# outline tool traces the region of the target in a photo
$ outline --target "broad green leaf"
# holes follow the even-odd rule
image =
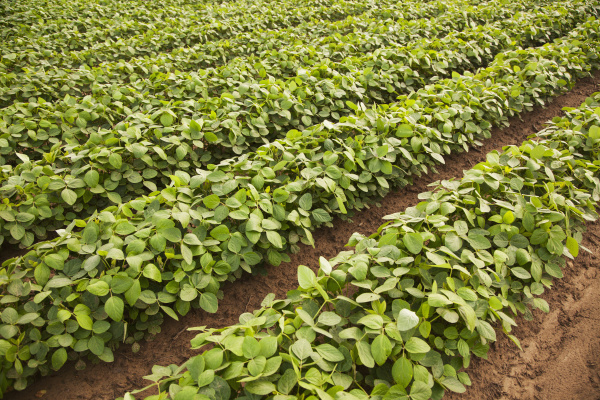
[[[102,281],[98,281],[94,283],[87,286],[87,291],[97,296],[104,296],[108,294],[110,289],[108,284],[106,282]]]
[[[577,241],[577,240],[572,237],[568,237],[566,241],[566,246],[569,251],[569,252],[573,257],[577,257],[579,253],[579,245]]]
[[[100,177],[98,172],[94,170],[90,170],[85,174],[84,179],[85,182],[89,187],[94,188],[98,185]]]
[[[412,379],[413,375],[413,369],[412,362],[407,359],[406,357],[402,356],[395,362],[392,368],[392,375],[397,383],[402,386],[406,388]]]
[[[411,387],[410,396],[411,400],[428,400],[431,398],[432,392],[428,385],[426,383],[419,381],[414,381]]]
[[[301,288],[305,289],[309,289],[313,288],[316,282],[316,276],[314,272],[309,268],[303,265],[298,266],[298,281]]]
[[[399,314],[397,320],[397,327],[399,331],[407,331],[417,326],[419,322],[419,318],[416,313],[408,309],[402,309]]]
[[[301,198],[300,196],[299,204],[302,209],[309,211],[312,207],[313,203],[313,199],[311,194],[309,193],[305,193]]]
[[[405,344],[405,349],[410,353],[427,353],[431,349],[430,347],[426,342],[419,338],[415,337],[411,337]]]
[[[105,310],[109,317],[116,321],[120,321],[123,319],[124,303],[122,299],[116,296],[111,296],[107,301],[105,305]]]
[[[320,268],[326,275],[330,275],[332,271],[332,267],[328,260],[325,258],[321,256],[319,259],[319,262]]]
[[[416,254],[420,253],[423,248],[423,239],[419,233],[408,233],[403,236],[403,242],[406,247],[412,254]]]
[[[255,381],[248,383],[245,387],[246,390],[251,393],[256,395],[265,396],[272,393],[276,391],[276,386],[272,383],[267,381],[259,380],[260,381]]]
[[[367,341],[361,340],[356,343],[358,354],[361,362],[368,368],[373,368],[375,364],[371,351],[371,346]]]
[[[381,365],[385,364],[392,352],[392,345],[390,341],[386,335],[380,334],[373,341],[371,347],[371,351],[374,359],[377,364],[381,366]]]
[[[62,190],[61,194],[61,198],[69,205],[74,205],[77,200],[77,195],[73,190],[66,188]]]
[[[267,238],[271,244],[277,248],[279,248],[279,249],[283,248],[283,244],[281,236],[275,231],[267,231],[266,234]]]
[[[52,355],[51,361],[52,367],[55,371],[59,370],[65,363],[67,360],[67,353],[65,348],[59,348],[59,349],[55,351]]]
[[[210,313],[216,313],[218,308],[218,301],[216,296],[212,293],[202,293],[200,297],[200,301],[199,303],[201,308],[206,311]]]
[[[202,200],[206,207],[210,209],[213,209],[217,207],[220,203],[220,199],[217,195],[213,194],[211,194]]]
[[[220,225],[210,231],[210,234],[213,238],[222,242],[228,239],[230,234],[230,232],[226,225]]]
[[[104,342],[100,336],[96,335],[92,335],[88,342],[88,347],[92,353],[98,356],[102,354],[104,350],[105,345]]]

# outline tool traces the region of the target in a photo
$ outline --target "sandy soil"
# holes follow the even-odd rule
[[[141,343],[141,350],[134,354],[128,346],[122,346],[115,354],[115,363],[90,365],[83,371],[76,371],[72,362],[59,372],[40,379],[25,391],[9,393],[5,398],[9,400],[41,398],[45,400],[87,399],[113,399],[148,384],[142,377],[150,373],[153,365],[180,364],[195,353],[189,348],[189,340],[196,335],[185,328],[202,325],[220,327],[235,323],[240,314],[260,307],[261,300],[270,292],[282,298],[287,291],[297,287],[296,268],[300,263],[316,268],[319,256],[332,257],[342,250],[353,232],[372,233],[381,225],[383,216],[400,211],[417,203],[417,193],[428,190],[427,185],[436,180],[462,176],[463,171],[484,160],[488,152],[506,145],[523,143],[527,136],[538,131],[546,121],[560,114],[563,107],[577,107],[591,94],[600,90],[600,72],[593,77],[581,80],[571,92],[557,98],[545,108],[538,107],[533,111],[511,120],[510,127],[494,131],[491,139],[487,140],[482,147],[448,158],[445,165],[438,167],[439,174],[429,174],[418,179],[416,184],[392,192],[381,201],[381,205],[359,213],[350,221],[335,220],[333,228],[321,229],[314,233],[316,248],[303,247],[300,252],[291,257],[291,262],[267,269],[265,274],[249,275],[224,287],[224,296],[215,315],[195,310],[179,321],[167,320],[160,333],[151,341]],[[598,365],[600,348],[600,275],[597,271],[597,255],[581,255],[568,270],[565,278],[543,297],[550,303],[551,315],[536,314],[534,321],[521,321],[515,332],[525,346],[522,353],[503,336],[490,351],[489,360],[477,360],[469,370],[474,384],[465,394],[448,396],[449,399],[501,399],[600,400],[600,378]],[[586,245],[600,255],[600,224],[591,224]],[[0,260],[16,255],[16,248],[3,248]]]

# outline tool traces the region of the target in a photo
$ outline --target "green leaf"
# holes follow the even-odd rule
[[[458,393],[464,393],[466,390],[465,386],[457,379],[453,377],[446,377],[442,382],[441,380],[442,385],[453,392]]]
[[[121,155],[117,153],[114,153],[109,156],[109,163],[117,170],[121,168],[122,164],[122,159]]]
[[[78,323],[83,329],[92,331],[93,327],[93,322],[90,316],[83,314],[79,314],[81,315],[76,315],[76,319]]]
[[[190,302],[194,300],[198,295],[198,291],[195,287],[184,285],[184,288],[180,291],[179,295],[182,300],[188,302]]]
[[[471,332],[475,329],[477,321],[477,317],[475,312],[473,308],[468,305],[461,305],[458,310],[459,310],[460,315],[462,316],[465,321],[468,328]]]
[[[118,193],[114,192],[108,192],[107,195],[108,199],[113,203],[116,204],[120,204],[122,203],[122,199],[120,195]]]
[[[374,359],[377,364],[381,366],[385,363],[392,352],[392,345],[389,339],[384,335],[380,333],[373,341],[371,347],[371,351]]]
[[[216,296],[212,293],[202,293],[201,295],[199,304],[202,309],[210,313],[216,313],[218,309],[218,300]]]
[[[419,381],[414,381],[410,391],[410,396],[411,400],[429,400],[432,394],[432,391],[426,383]]]
[[[64,365],[67,360],[67,352],[65,348],[60,348],[53,353],[51,360],[52,368],[56,371],[57,371]]]
[[[182,233],[180,229],[173,227],[169,228],[160,230],[160,235],[162,236],[169,241],[173,243],[177,243],[181,242],[182,238]]]
[[[310,343],[305,339],[300,339],[294,343],[291,347],[292,352],[301,360],[303,360],[309,357],[312,353],[312,349]]]
[[[111,289],[113,293],[117,294],[121,294],[127,291],[133,284],[134,280],[127,276],[119,275],[115,275],[111,282]]]
[[[402,124],[400,125],[399,125],[397,130],[396,132],[396,136],[408,138],[413,136],[414,134],[413,130],[411,125],[406,124]]]
[[[515,218],[515,217],[512,211],[508,211],[504,214],[503,218],[503,222],[506,224],[511,224],[514,222]]]
[[[206,207],[210,209],[213,209],[217,207],[220,203],[220,199],[217,195],[213,194],[211,194],[202,200]]]
[[[285,372],[278,381],[277,386],[278,391],[284,394],[289,394],[297,383],[297,377],[293,369],[289,367]]]
[[[496,334],[493,328],[488,322],[481,320],[477,320],[477,330],[480,335],[486,339],[490,340],[491,341],[496,341]]]
[[[342,321],[342,317],[337,314],[338,313],[327,311],[325,311],[320,314],[318,318],[318,323],[320,323],[327,326],[334,326],[338,324]]]
[[[403,242],[406,247],[412,254],[416,254],[420,253],[423,248],[423,239],[419,233],[406,233],[403,238]]]
[[[230,234],[230,232],[226,225],[219,225],[210,231],[210,236],[219,241],[222,242],[228,239]]]
[[[152,264],[148,264],[144,267],[143,274],[144,276],[157,282],[162,282],[162,277],[161,272],[156,265]]]
[[[140,296],[141,292],[141,285],[139,279],[135,279],[137,280],[134,280],[133,285],[125,292],[124,296],[127,302],[130,306],[134,306]]]
[[[25,235],[26,231],[24,227],[20,225],[13,225],[10,229],[11,236],[16,240],[21,240]]]
[[[316,209],[312,211],[312,215],[316,222],[319,223],[323,223],[328,222],[332,220],[332,218],[328,212],[323,209],[319,208]]]
[[[412,379],[413,375],[413,367],[412,362],[403,356],[397,360],[394,364],[392,368],[392,375],[397,383],[402,386],[406,388]]]
[[[258,380],[260,381],[254,381],[249,383],[244,387],[247,391],[253,394],[264,396],[268,395],[276,391],[276,387],[273,383],[266,381]]]
[[[375,293],[363,293],[357,297],[356,300],[359,303],[364,303],[378,300],[380,299],[380,295]]]
[[[166,127],[168,127],[172,125],[174,120],[172,115],[170,113],[166,112],[165,112],[161,114],[160,120],[161,124]]]
[[[44,263],[54,271],[63,270],[64,266],[64,261],[62,257],[58,254],[48,254],[48,255],[44,257]]]
[[[98,185],[99,181],[99,174],[97,171],[93,170],[89,170],[85,175],[84,177],[84,181],[89,187],[94,188]]]
[[[250,360],[248,364],[248,369],[249,373],[253,376],[257,376],[262,373],[266,365],[266,358],[263,356],[259,356]]]
[[[320,268],[326,275],[330,275],[332,271],[332,267],[328,260],[325,258],[321,256],[319,259],[319,262]]]
[[[419,321],[419,318],[416,313],[408,309],[402,309],[399,314],[397,321],[397,326],[398,330],[402,332],[410,330],[418,325]]]
[[[244,357],[251,359],[260,355],[260,346],[258,341],[254,337],[250,336],[245,336],[243,341],[242,348]]]
[[[1,312],[1,318],[4,323],[9,324],[15,324],[18,320],[19,316],[18,311],[11,307],[7,308]]]
[[[275,231],[267,231],[266,234],[268,240],[277,248],[283,248],[283,244],[281,236]]]
[[[107,283],[103,281],[98,281],[94,283],[87,286],[87,291],[97,296],[104,296],[108,294],[110,289],[108,283]]]
[[[405,349],[410,353],[426,353],[430,351],[431,349],[429,345],[426,342],[419,338],[415,337],[411,337],[405,344]]]
[[[104,342],[100,336],[94,335],[89,339],[88,343],[88,347],[92,353],[98,356],[102,354],[104,350],[105,345]]]
[[[281,188],[279,188],[274,190],[273,195],[273,200],[278,203],[281,203],[286,201],[289,197],[289,192]]]
[[[375,364],[371,351],[371,346],[368,342],[361,340],[356,343],[358,354],[361,361],[367,368],[373,368]]]
[[[543,156],[546,150],[546,147],[542,145],[538,145],[532,149],[530,154],[532,158],[537,159],[541,159]]]
[[[136,227],[128,221],[121,221],[114,227],[114,232],[120,235],[128,235],[136,231]]]
[[[166,241],[165,237],[159,234],[156,234],[150,238],[150,243],[152,247],[156,250],[160,252],[164,251],[166,247]]]
[[[204,138],[210,143],[214,143],[219,141],[219,139],[213,132],[207,131],[205,132],[204,133]]]
[[[298,280],[299,284],[302,289],[310,289],[314,287],[316,283],[316,275],[311,269],[301,264],[298,268]]]
[[[511,273],[515,276],[520,279],[526,280],[531,279],[531,274],[525,269],[521,267],[514,267],[516,268],[511,268]]]
[[[300,196],[299,204],[301,208],[307,211],[309,211],[312,207],[313,203],[313,199],[311,194],[309,193],[305,193],[301,198]]]
[[[109,317],[116,321],[121,321],[123,318],[124,307],[124,303],[122,299],[115,296],[111,296],[107,301],[105,305],[105,310]]]
[[[484,236],[479,234],[472,234],[474,235],[469,234],[468,239],[468,240],[472,247],[476,250],[483,250],[488,249],[492,246],[491,245],[490,241]]]
[[[67,188],[64,188],[61,193],[61,197],[66,203],[70,205],[74,205],[77,199],[77,195],[74,191]]]
[[[510,240],[510,244],[518,248],[526,248],[529,244],[529,242],[527,238],[521,234],[516,233],[518,234],[513,235],[511,239]]]
[[[199,374],[198,378],[196,381],[199,388],[206,386],[210,384],[214,381],[215,375],[215,371],[211,369],[209,369]],[[193,400],[196,398],[195,394],[195,391],[189,399]],[[189,386],[187,386],[183,388],[189,388]]]
[[[569,252],[573,257],[577,257],[579,253],[579,245],[577,241],[577,240],[572,237],[568,237],[566,241],[566,246],[569,251]]]

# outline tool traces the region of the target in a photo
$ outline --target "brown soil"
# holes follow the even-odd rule
[[[572,91],[557,98],[545,108],[538,108],[510,121],[510,128],[496,129],[483,146],[469,152],[448,157],[444,166],[438,167],[439,174],[432,173],[417,179],[415,184],[392,192],[381,201],[381,207],[373,207],[359,213],[349,221],[335,220],[333,228],[319,229],[314,235],[316,248],[304,246],[298,254],[292,255],[291,262],[267,269],[268,275],[255,274],[224,286],[224,299],[220,301],[218,314],[209,314],[197,309],[178,321],[166,320],[161,332],[152,341],[141,343],[141,350],[135,355],[127,345],[115,352],[115,363],[90,365],[84,371],[76,371],[73,364],[65,366],[61,371],[40,379],[23,392],[12,392],[5,397],[9,400],[41,398],[45,400],[88,399],[113,399],[148,384],[142,377],[150,373],[153,365],[181,364],[195,353],[189,347],[189,340],[196,335],[185,328],[197,326],[221,327],[236,323],[240,314],[259,308],[262,300],[268,293],[275,293],[278,298],[284,297],[287,291],[297,287],[296,268],[300,264],[316,267],[319,256],[332,257],[342,250],[353,232],[372,233],[381,225],[383,216],[400,211],[419,202],[416,195],[428,189],[428,184],[437,180],[462,176],[463,171],[484,160],[487,153],[506,145],[523,143],[527,136],[538,131],[546,121],[560,114],[563,107],[577,107],[590,95],[599,90],[600,72],[593,77],[581,80]],[[571,399],[600,400],[600,380],[597,363],[600,355],[600,318],[595,312],[600,306],[600,274],[596,273],[594,256],[582,255],[567,272],[567,276],[545,298],[550,304],[552,312],[547,316],[536,315],[535,322],[521,321],[516,333],[521,338],[525,351],[522,353],[502,337],[489,353],[490,361],[476,362],[470,370],[475,385],[464,394],[450,399],[537,399],[562,400]],[[600,244],[595,246],[596,236],[588,235],[587,247],[600,251]],[[600,224],[592,224],[589,230],[600,237]],[[584,274],[575,274],[575,270],[585,270]]]

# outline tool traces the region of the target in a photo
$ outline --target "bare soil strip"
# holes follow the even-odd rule
[[[463,176],[463,171],[484,160],[487,153],[511,144],[520,144],[530,135],[540,130],[545,122],[560,114],[563,107],[577,107],[591,94],[600,90],[600,71],[592,77],[579,81],[573,90],[557,98],[545,108],[537,107],[532,111],[510,120],[510,127],[493,131],[491,139],[485,141],[482,147],[472,149],[468,152],[447,157],[446,164],[438,167],[439,174],[432,173],[415,179],[415,184],[390,193],[381,202],[381,206],[359,212],[349,221],[335,220],[333,228],[319,229],[314,235],[316,247],[303,246],[300,252],[291,256],[291,262],[267,269],[268,275],[253,275],[225,285],[223,298],[215,315],[196,309],[178,322],[167,318],[161,332],[151,341],[141,343],[141,350],[134,354],[127,345],[115,352],[115,362],[90,365],[83,371],[76,371],[73,362],[59,372],[41,379],[22,392],[8,393],[6,400],[34,399],[55,400],[75,399],[96,400],[113,399],[150,383],[142,377],[150,373],[153,365],[180,364],[195,353],[189,347],[189,341],[196,335],[185,328],[199,326],[220,327],[236,323],[240,314],[259,308],[262,300],[270,292],[280,298],[285,296],[286,292],[298,286],[296,270],[299,263],[316,268],[319,256],[332,257],[342,250],[353,232],[372,233],[381,225],[383,216],[403,210],[418,203],[418,193],[429,190],[427,185],[437,180]],[[543,297],[550,303],[551,315],[536,314],[533,322],[520,320],[515,332],[525,346],[523,353],[502,336],[490,352],[489,361],[481,360],[474,362],[470,370],[474,386],[462,395],[456,395],[448,399],[493,399],[600,400],[599,355],[600,351],[600,275],[597,271],[598,257],[582,254],[568,270],[564,279]],[[592,224],[585,245],[600,255],[600,224]],[[3,248],[0,260],[20,254],[15,248]]]

